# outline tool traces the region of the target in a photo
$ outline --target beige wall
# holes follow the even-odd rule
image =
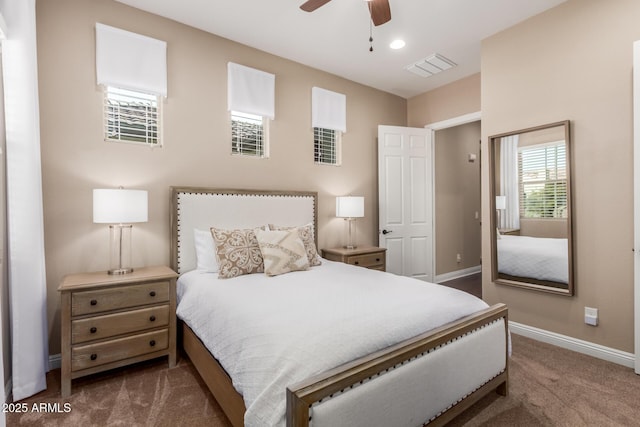
[[[633,353],[633,294],[632,231],[633,227],[632,158],[632,41],[640,39],[640,3],[636,0],[570,0],[561,5],[483,41],[481,78],[483,151],[488,152],[487,138],[491,135],[567,119],[571,120],[574,163],[575,264],[576,296],[564,297],[492,284],[489,269],[483,272],[483,296],[489,303],[504,302],[509,306],[510,320]],[[599,308],[600,326],[594,327],[584,325],[584,306]],[[487,221],[483,229],[483,259],[490,258],[489,226]],[[488,174],[483,172],[483,194],[488,194]],[[483,213],[489,217],[489,199],[483,198]],[[483,171],[487,171],[488,159],[483,157]]]
[[[481,210],[480,189],[480,169],[479,142],[481,134],[480,121],[436,131],[434,148],[435,168],[435,178],[436,276],[480,265],[481,241],[481,232],[479,215]],[[468,157],[469,153],[476,155],[476,162],[469,162]],[[461,262],[457,262],[457,254],[461,254]]]
[[[108,230],[105,226],[92,223],[92,188],[120,186],[149,190],[149,223],[135,224],[133,232],[134,265],[168,264],[169,260],[169,185],[180,185],[242,188],[310,190],[319,192],[319,247],[339,246],[344,239],[341,220],[335,218],[335,195],[355,194],[365,196],[365,218],[358,222],[359,244],[377,244],[377,124],[406,125],[406,100],[346,80],[108,0],[37,0],[37,28],[46,257],[50,338],[50,354],[59,353],[59,296],[56,290],[62,276],[71,273],[107,269]],[[101,110],[102,94],[95,81],[94,28],[96,21],[168,41],[168,95],[164,107],[164,148],[154,149],[133,145],[103,142]],[[264,160],[230,156],[230,128],[226,106],[226,65],[229,60],[276,74],[276,117],[271,126],[271,158]],[[347,94],[347,132],[343,138],[342,167],[314,165],[313,160],[313,138],[310,122],[310,97],[312,85]]]
[[[474,74],[474,75],[461,79],[452,83],[414,97],[407,100],[407,114],[408,126],[415,127],[422,127],[429,124],[475,112],[480,111],[481,104],[480,95],[480,74]]]

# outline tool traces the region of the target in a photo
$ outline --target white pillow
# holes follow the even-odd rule
[[[215,273],[218,272],[219,267],[218,265],[213,237],[209,230],[194,229],[194,243],[196,254],[197,269],[202,271]]]

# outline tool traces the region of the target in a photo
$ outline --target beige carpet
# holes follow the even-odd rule
[[[456,419],[450,425],[459,426],[640,426],[640,377],[627,368],[518,336],[513,334],[513,353],[510,363],[510,389],[507,397],[490,394]],[[48,390],[23,401],[31,408],[34,403],[59,404],[62,412],[65,401],[70,404],[71,412],[51,413],[28,412],[24,414],[7,414],[7,426],[204,426],[225,427],[230,425],[188,359],[182,359],[176,368],[168,369],[164,359],[73,381],[72,396],[64,401],[59,396],[59,369],[48,374]]]

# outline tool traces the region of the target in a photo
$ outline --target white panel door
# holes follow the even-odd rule
[[[379,246],[387,248],[387,271],[428,281],[433,281],[433,195],[432,150],[431,131],[423,128],[411,128],[380,125],[378,131],[379,230]]]

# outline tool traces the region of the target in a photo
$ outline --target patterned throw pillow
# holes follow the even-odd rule
[[[303,242],[306,252],[308,260],[310,266],[316,266],[321,265],[321,259],[317,252],[314,235],[314,228],[312,223],[306,225],[297,227],[287,227],[270,224],[269,227],[270,230],[291,230],[296,229],[300,237]]]
[[[219,268],[218,278],[231,278],[246,274],[259,273],[264,272],[263,258],[256,237],[254,229],[245,229],[225,230],[212,227],[211,231],[215,244]]]
[[[256,235],[264,261],[264,270],[266,275],[273,276],[295,271],[307,270],[309,265],[304,245],[296,230],[265,231],[261,230],[256,230]]]

